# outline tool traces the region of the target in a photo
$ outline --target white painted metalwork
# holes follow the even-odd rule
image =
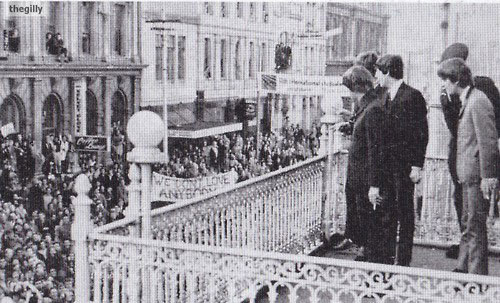
[[[172,302],[242,302],[245,298],[252,302],[437,302],[500,302],[500,279],[468,274],[452,274],[448,272],[391,266],[377,264],[277,253],[260,252],[252,250],[168,242],[156,240],[146,240],[112,235],[94,234],[90,240],[90,262],[94,269],[94,281],[93,298],[94,302],[130,302],[130,292],[135,288],[140,289],[139,302],[144,302],[145,293],[149,293],[149,303]],[[151,279],[138,284],[132,284],[138,273],[150,275]]]

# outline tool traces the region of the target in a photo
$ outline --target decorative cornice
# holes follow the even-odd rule
[[[147,65],[136,64],[124,65],[75,65],[70,64],[66,65],[43,65],[39,66],[17,65],[0,65],[0,77],[18,78],[21,77],[76,77],[109,76],[139,76],[141,72]]]

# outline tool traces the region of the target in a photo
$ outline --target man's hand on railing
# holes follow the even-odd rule
[[[344,121],[348,121],[351,118],[352,114],[351,112],[345,109],[341,109],[337,111],[337,115],[341,116]]]

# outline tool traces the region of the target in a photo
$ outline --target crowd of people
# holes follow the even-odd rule
[[[349,153],[346,188],[347,218],[345,235],[335,238],[334,249],[345,249],[355,244],[360,248],[356,260],[404,266],[411,265],[415,223],[414,188],[421,180],[428,139],[427,104],[420,92],[403,81],[403,61],[401,56],[388,54],[379,58],[374,51],[360,54],[353,66],[343,76],[343,83],[351,92],[351,96],[355,103],[354,110],[349,120],[337,126],[339,131],[352,134],[352,143]],[[451,134],[449,157],[449,170],[455,185],[455,205],[461,231],[461,240],[455,257],[459,260],[454,272],[488,275],[488,246],[486,222],[491,203],[495,205],[500,169],[500,155],[498,141],[500,130],[500,95],[493,81],[487,77],[473,77],[470,69],[467,65],[468,47],[461,42],[448,47],[443,53],[438,71],[443,87],[440,97],[446,122]]]
[[[0,162],[1,173],[0,181],[0,300],[11,300],[15,302],[37,302],[41,303],[56,302],[73,302],[74,294],[74,254],[70,231],[74,213],[71,201],[73,194],[73,181],[75,173],[82,172],[87,174],[92,184],[90,196],[94,202],[91,207],[91,214],[94,224],[99,226],[124,217],[123,213],[127,205],[125,194],[125,187],[127,180],[125,164],[120,161],[107,165],[101,163],[94,152],[74,152],[74,145],[69,136],[48,135],[42,147],[43,166],[40,174],[35,175],[35,156],[31,140],[20,135],[10,135],[5,138],[0,138],[1,145]]]
[[[238,173],[238,182],[246,180],[288,166],[317,155],[319,147],[319,139],[321,135],[320,128],[314,124],[310,131],[305,131],[297,125],[290,125],[286,122],[281,131],[262,134],[260,147],[258,152],[254,138],[244,140],[241,134],[237,133],[219,135],[205,138],[198,142],[180,141],[173,145],[169,152],[170,160],[168,164],[157,164],[154,170],[168,176],[180,178],[192,178],[227,172],[234,170]]]
[[[95,152],[76,151],[72,137],[52,134],[46,136],[41,149],[41,174],[35,174],[36,158],[33,142],[30,138],[17,134],[1,137],[0,164],[0,299],[6,297],[16,302],[72,302],[74,295],[74,254],[70,231],[74,213],[72,202],[74,174],[82,172],[87,174],[92,185],[89,195],[94,202],[91,206],[91,217],[95,225],[99,226],[123,218],[127,203],[125,188],[129,182],[127,172],[128,168],[124,158],[124,135],[122,126],[118,123],[113,125],[112,154],[113,163],[102,163]],[[156,165],[157,171],[170,176],[189,178],[232,171],[238,172],[238,182],[273,171],[317,155],[319,147],[320,128],[314,125],[309,132],[285,121],[283,129],[276,133],[263,134],[259,152],[253,139],[244,140],[240,133],[236,133],[205,138],[199,144],[184,141],[174,145],[170,151],[171,160],[167,165]]]

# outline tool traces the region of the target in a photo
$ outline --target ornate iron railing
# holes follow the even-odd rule
[[[221,190],[204,197],[171,205],[152,211],[151,227],[153,239],[211,246],[242,248],[247,248],[262,251],[274,251],[294,253],[307,253],[319,246],[322,233],[322,223],[324,208],[322,197],[325,157],[316,157],[303,162]],[[124,220],[96,229],[95,233],[104,233],[128,235],[129,227],[137,223],[133,220]]]
[[[172,302],[241,302],[246,299],[250,302],[438,302],[500,302],[500,279],[467,274],[452,274],[440,271],[409,268],[288,254],[263,252],[245,249],[239,249],[140,239],[113,235],[95,234],[89,238],[89,261],[93,269],[92,302],[146,302],[151,303]]]

